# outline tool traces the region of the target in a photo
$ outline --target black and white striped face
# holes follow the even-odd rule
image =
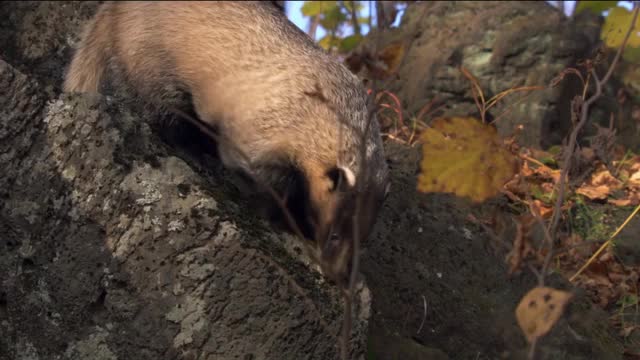
[[[323,222],[316,223],[319,227],[315,231],[320,260],[323,271],[339,284],[347,286],[351,271],[354,243],[356,236],[360,243],[364,242],[369,236],[377,218],[379,210],[388,194],[390,187],[387,163],[383,162],[380,168],[372,168],[367,171],[368,175],[357,176],[354,170],[346,166],[339,166],[327,173],[332,184],[328,198],[332,199],[324,204],[330,212]]]

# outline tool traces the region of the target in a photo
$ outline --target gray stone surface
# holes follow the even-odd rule
[[[600,20],[587,12],[570,21],[545,2],[517,1],[510,2],[492,1],[435,1],[410,3],[399,27],[381,35],[378,45],[380,49],[394,42],[403,42],[408,50],[398,70],[398,76],[387,81],[384,86],[398,95],[407,111],[407,116],[416,116],[424,106],[435,100],[443,106],[442,115],[479,115],[472,96],[471,84],[459,69],[462,65],[477,78],[487,100],[502,91],[517,86],[546,86],[566,68],[586,58],[590,58],[599,38]],[[566,134],[570,124],[568,101],[581,90],[580,81],[570,75],[558,87],[534,92],[523,101],[516,102],[524,93],[510,95],[489,112],[495,119],[506,110],[506,105],[512,105],[495,124],[502,135],[511,135],[519,124],[525,127],[518,139],[520,144],[531,146],[546,146],[559,143]],[[366,46],[375,47],[370,41]]]
[[[0,359],[234,359],[263,359],[336,358],[336,337],[342,322],[342,297],[293,252],[287,252],[284,238],[276,236],[249,212],[229,198],[211,194],[222,189],[214,182],[223,180],[199,175],[186,161],[170,153],[143,121],[103,99],[66,96],[48,100],[35,82],[0,59],[0,155],[2,200],[0,204],[0,320]],[[371,298],[366,287],[358,294],[353,342],[355,355],[363,350]]]

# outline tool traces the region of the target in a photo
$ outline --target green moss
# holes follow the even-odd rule
[[[569,217],[569,223],[573,231],[581,236],[586,241],[601,241],[605,240],[610,236],[612,229],[606,223],[607,217],[604,208],[594,205],[585,203],[581,196],[577,196],[575,199],[575,205]]]

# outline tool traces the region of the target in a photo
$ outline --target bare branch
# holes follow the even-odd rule
[[[578,135],[580,131],[588,121],[589,110],[590,106],[598,100],[602,93],[602,88],[608,81],[611,77],[628,41],[633,30],[638,17],[639,8],[635,6],[631,23],[622,43],[617,52],[604,77],[600,80],[597,74],[593,68],[589,69],[588,78],[592,78],[595,85],[595,91],[589,98],[585,100],[586,93],[589,81],[586,82],[582,96],[577,96],[572,103],[572,117],[579,118],[579,122],[575,126],[570,135],[569,141],[565,150],[561,174],[558,183],[558,196],[555,205],[551,222],[545,234],[548,244],[548,252],[541,270],[539,274],[539,280],[540,286],[542,286],[552,259],[557,238],[557,231],[560,218],[562,211],[562,205],[565,199],[565,188],[569,172],[571,168],[571,162],[574,156]],[[534,341],[530,346],[528,357],[533,360],[536,355],[536,349],[537,341]],[[531,208],[533,215],[538,219],[539,214]]]
[[[293,218],[287,208],[284,200],[269,186],[265,184],[253,174],[251,172],[249,175],[256,183],[261,188],[269,193],[283,212],[287,222],[296,235],[304,241],[306,238]],[[251,163],[250,159],[238,148],[217,134],[205,124],[197,120],[176,108],[171,108],[171,111],[182,117],[189,122],[194,125],[205,134],[220,144],[220,143],[224,143],[225,146],[233,147],[236,152],[248,163]]]
[[[320,19],[320,15],[315,15],[310,19],[309,23],[308,34],[311,38],[311,39],[315,41],[317,29],[319,25]]]
[[[361,30],[357,15],[356,6],[357,5],[355,1],[349,1],[351,7],[350,11],[351,15],[351,21],[353,25],[354,30],[354,34],[359,35],[361,34]]]
[[[342,360],[347,360],[349,352],[349,341],[352,324],[352,308],[353,296],[355,292],[356,279],[359,271],[360,253],[360,232],[358,219],[362,208],[362,200],[360,195],[356,199],[352,235],[353,240],[352,267],[349,282],[348,290],[345,295],[345,309],[343,329],[341,355]],[[365,161],[367,140],[371,122],[375,119],[377,91],[376,86],[376,79],[375,76],[372,82],[370,98],[371,99],[371,106],[368,110],[367,124],[365,129],[360,147],[360,162],[362,165],[361,174],[367,175],[369,170]],[[376,34],[373,53],[376,54],[379,46],[380,36]],[[372,10],[373,6],[372,1],[369,1],[369,21],[371,21],[373,15]],[[370,33],[373,30],[370,26]]]
[[[616,66],[626,45],[637,20],[639,7],[634,9],[633,18],[631,24],[620,47],[617,52],[607,72],[603,78],[599,80],[595,70],[591,69],[590,73],[595,83],[595,93],[582,103],[580,110],[580,120],[571,133],[564,157],[563,162],[563,167],[559,181],[558,197],[554,209],[552,221],[548,231],[555,241],[558,225],[561,213],[561,208],[564,201],[565,193],[565,186],[570,168],[579,132],[588,120],[589,108],[602,94],[602,88],[611,77]]]

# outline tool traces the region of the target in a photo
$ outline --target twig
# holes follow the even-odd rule
[[[531,360],[535,359],[537,346],[537,342],[539,341],[535,337],[531,343],[530,348],[528,354],[528,359]]]
[[[352,225],[353,223],[352,237],[353,241],[352,266],[349,282],[348,290],[345,295],[345,309],[341,353],[342,360],[348,360],[349,356],[349,341],[352,325],[352,305],[357,275],[359,271],[360,251],[360,233],[358,217],[362,208],[362,197],[357,195]],[[367,124],[363,136],[363,140],[360,147],[360,164],[362,164],[361,174],[367,175],[368,173],[366,158],[366,149],[368,134],[372,120],[375,118],[377,93],[376,84],[376,78],[374,77],[372,83],[368,113]],[[369,31],[372,32],[371,24],[372,14],[372,1],[369,1]],[[373,53],[377,54],[378,44],[380,37],[377,33],[376,36]]]
[[[204,123],[195,119],[189,115],[176,108],[170,108],[171,111],[180,116],[195,126],[206,135],[220,144],[221,142],[228,146],[233,147],[236,152],[249,164],[251,163],[250,159],[235,145],[227,141],[216,133]],[[285,201],[269,186],[263,183],[258,177],[251,173],[248,174],[257,185],[268,192],[276,202],[284,214],[289,225],[296,235],[304,242],[306,238],[302,233],[296,222],[292,217],[286,206]],[[289,280],[292,286],[301,296],[306,297],[306,292],[287,274],[283,272],[283,276]],[[329,327],[313,303],[309,303],[311,308],[318,313],[321,326],[328,332],[330,336],[335,337],[334,333],[329,332]],[[314,260],[318,261],[312,251],[308,251],[308,255]],[[271,260],[259,254],[256,254],[264,260],[270,262]],[[283,270],[278,264],[274,263],[278,269]]]
[[[353,26],[354,30],[354,34],[359,35],[361,34],[360,23],[359,25],[357,14],[355,1],[349,1],[351,9],[350,8],[351,15],[351,19]]]
[[[421,331],[422,329],[426,319],[427,313],[427,304],[426,299],[424,295],[422,295],[423,303],[423,308],[424,308],[422,321],[420,326],[416,334],[417,336]]]
[[[306,238],[302,233],[302,232],[288,210],[285,202],[271,187],[263,183],[258,177],[251,173],[248,174],[256,184],[264,190],[267,191],[281,209],[285,217],[288,224],[297,236],[299,236],[303,242]],[[194,125],[205,134],[220,144],[223,143],[227,146],[233,147],[236,152],[249,164],[251,164],[250,159],[235,145],[227,141],[217,134],[205,124],[197,120],[180,110],[172,107],[170,110]]]
[[[538,281],[540,287],[544,286],[545,279],[546,275],[546,270],[552,257],[551,255],[553,250],[553,240],[539,212],[537,207],[534,207],[534,204],[530,196],[527,196],[527,201],[531,213],[534,217],[539,226],[541,226],[544,232],[545,242],[549,248],[549,252],[545,258],[545,261],[540,272],[537,273]],[[541,248],[546,244],[542,243]]]
[[[578,276],[599,256],[601,252],[605,249],[611,244],[613,240],[618,234],[630,221],[640,210],[640,204],[635,209],[623,223],[623,224],[619,226],[616,230],[605,243],[600,246],[600,247],[581,268],[568,280],[572,283],[576,278]]]
[[[549,236],[549,248],[544,263],[540,272],[541,282],[543,283],[554,252],[554,247],[557,236],[557,230],[564,200],[565,194],[565,186],[571,166],[571,161],[573,158],[579,132],[588,120],[589,108],[602,94],[602,88],[609,80],[625,48],[631,33],[633,31],[638,16],[639,8],[636,6],[633,13],[633,18],[622,43],[617,52],[604,77],[600,80],[593,68],[589,69],[589,76],[593,79],[595,86],[595,93],[585,100],[586,92],[586,87],[588,87],[589,78],[588,77],[582,97],[577,97],[573,100],[580,103],[571,102],[573,104],[580,104],[579,117],[580,119],[572,131],[570,137],[563,160],[563,166],[558,184],[558,195],[554,209],[551,223],[545,234]],[[530,345],[529,354],[529,359],[534,359],[536,354],[536,343],[535,339]],[[575,115],[576,109],[572,106],[572,111]]]
[[[543,167],[547,167],[546,165],[538,160],[531,157],[523,154],[519,154],[519,156],[523,159],[531,162],[539,166]]]
[[[313,40],[314,40],[315,42],[317,29],[320,21],[320,15],[314,15],[310,20],[309,24],[308,33],[309,37]]]
[[[606,84],[612,75],[615,68],[627,43],[631,33],[635,26],[638,15],[638,10],[637,6],[634,10],[633,17],[631,24],[620,47],[617,52],[607,72],[603,78],[599,80],[595,70],[591,69],[590,72],[595,84],[595,93],[590,97],[582,102],[580,113],[580,120],[571,133],[570,138],[563,161],[563,166],[558,185],[558,194],[551,223],[549,228],[549,232],[555,242],[559,220],[561,215],[561,208],[564,201],[565,193],[565,186],[571,165],[571,161],[574,153],[578,134],[582,128],[586,123],[588,119],[589,107],[602,95],[602,86]]]

